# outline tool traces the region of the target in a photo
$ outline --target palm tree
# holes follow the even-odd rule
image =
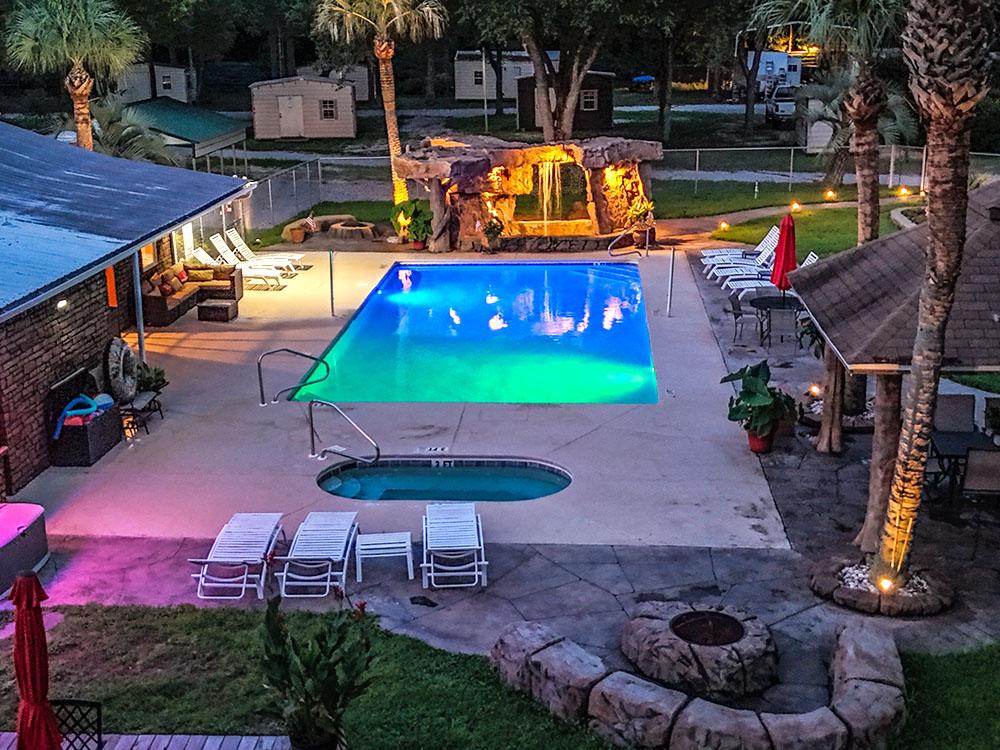
[[[850,159],[850,149],[854,131],[853,124],[843,103],[852,83],[852,75],[841,68],[829,71],[817,78],[816,82],[803,86],[798,93],[798,98],[807,102],[811,100],[821,103],[820,109],[809,113],[808,122],[823,122],[831,127],[831,136],[826,148],[824,184],[834,187],[841,187]],[[882,141],[887,144],[911,143],[918,133],[917,121],[910,104],[903,92],[892,85],[887,85],[886,107],[877,121],[877,131]]]
[[[394,202],[398,204],[409,199],[405,181],[399,177],[395,160],[402,153],[397,119],[393,63],[396,45],[399,40],[419,41],[425,39],[436,39],[442,36],[447,19],[447,11],[439,0],[320,0],[315,21],[316,29],[329,35],[332,40],[350,43],[371,39],[378,64],[390,155]]]
[[[119,158],[173,165],[177,162],[162,136],[152,129],[148,120],[123,104],[118,94],[110,94],[93,102],[91,109],[93,119],[94,151]]]
[[[71,98],[78,145],[89,150],[93,147],[90,105],[90,96],[95,81],[94,76],[114,78],[122,74],[143,52],[148,41],[141,29],[109,0],[32,0],[15,9],[8,19],[6,37],[7,56],[13,67],[35,74],[66,73],[64,85]]]
[[[903,581],[921,497],[948,322],[965,245],[971,120],[977,105],[988,94],[991,63],[991,41],[996,28],[990,0],[909,0],[902,48],[910,75],[910,88],[927,130],[927,178],[929,234],[925,274],[920,293],[915,340],[911,360],[911,402],[905,407],[888,505],[878,557],[872,568],[872,579],[885,590]]]
[[[858,218],[858,244],[868,242],[879,237],[879,140],[878,123],[886,108],[888,99],[886,87],[875,73],[875,68],[885,49],[893,44],[901,22],[902,0],[762,0],[755,6],[754,25],[767,27],[801,22],[812,41],[820,45],[827,55],[845,54],[851,65],[851,80],[840,103],[852,126],[851,153],[854,157],[857,188]],[[829,352],[826,358],[826,381],[823,416],[816,446],[818,452],[840,453],[842,449],[842,429],[840,413],[846,380],[839,360]],[[864,406],[867,385],[863,378],[852,378],[851,392],[860,396],[847,404],[859,412]]]

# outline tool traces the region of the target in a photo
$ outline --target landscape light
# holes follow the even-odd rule
[[[823,390],[821,385],[817,383],[811,383],[807,389],[807,393],[811,396],[815,398],[819,398],[822,394]]]
[[[898,196],[903,197],[910,195],[910,191],[905,185],[901,185],[897,192]]]
[[[890,578],[886,577],[881,577],[878,582],[879,587],[883,592],[887,593],[891,590],[893,586],[893,582]]]
[[[791,211],[795,212],[800,210],[801,208],[801,204],[797,201],[793,201],[790,206]]]
[[[730,224],[728,222],[724,221],[720,221],[719,226],[719,230],[720,230],[724,231],[729,229],[730,228]]]
[[[833,200],[837,197],[837,193],[832,189],[827,189],[824,194],[824,198],[827,200]]]

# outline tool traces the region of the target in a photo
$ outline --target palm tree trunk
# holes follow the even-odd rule
[[[77,145],[87,150],[93,150],[93,133],[90,106],[90,96],[94,83],[93,78],[81,64],[75,63],[64,80],[64,85],[72,100],[74,121],[77,138]]]
[[[867,510],[863,525],[853,542],[867,554],[873,554],[878,550],[879,534],[886,510],[892,481],[894,464],[899,442],[902,383],[902,376],[898,374],[876,376],[875,419],[870,466]]]
[[[878,152],[879,140],[876,117],[853,121],[854,129],[852,152],[854,159],[857,184],[858,206],[858,245],[875,239],[879,237],[880,221]]]
[[[388,140],[394,204],[404,202],[409,198],[405,180],[400,177],[397,170],[396,160],[401,154],[401,144],[398,126],[393,64],[395,45],[391,40],[375,39],[374,51],[379,67],[379,75]]]
[[[920,504],[944,349],[947,323],[954,298],[965,243],[969,154],[969,135],[963,121],[943,122],[935,117],[930,123],[927,140],[927,174],[929,198],[927,263],[919,300],[917,330],[911,362],[912,397],[904,415],[887,512],[883,528],[878,559],[872,576],[899,582],[906,565]]]

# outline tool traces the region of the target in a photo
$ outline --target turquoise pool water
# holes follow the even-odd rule
[[[322,356],[331,372],[321,383],[300,386],[291,398],[299,400],[319,399],[338,402],[631,403],[656,403],[657,395],[641,281],[637,264],[605,262],[521,263],[500,262],[439,264],[395,263]],[[317,365],[303,377],[303,385],[324,371]]]
[[[569,475],[553,467],[530,461],[505,462],[501,460],[468,461],[458,460],[438,462],[403,461],[368,466],[358,465],[331,469],[319,475],[318,484],[325,491],[341,497],[374,501],[400,500],[405,501],[458,501],[471,502],[531,500],[556,493],[571,484]]]

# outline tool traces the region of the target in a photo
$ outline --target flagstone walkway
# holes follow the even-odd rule
[[[263,736],[214,736],[192,735],[105,735],[102,750],[288,750],[290,746],[287,737]],[[12,732],[0,733],[0,750],[16,750],[16,735]]]

